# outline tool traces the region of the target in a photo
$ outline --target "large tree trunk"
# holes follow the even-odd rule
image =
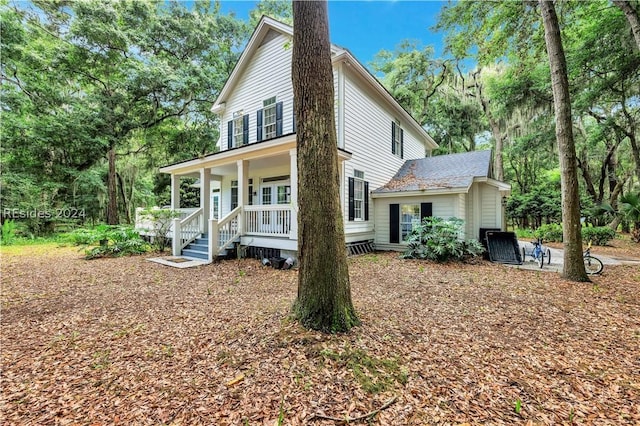
[[[117,205],[117,193],[116,170],[116,153],[115,144],[108,150],[108,167],[107,186],[108,194],[107,217],[107,224],[111,225],[115,225],[119,224]]]
[[[561,39],[558,21],[553,2],[544,0],[539,1],[542,12],[547,52],[549,57],[556,122],[556,136],[560,160],[564,257],[563,276],[568,279],[576,281],[588,281],[584,266],[582,252],[582,246],[576,152],[573,136],[570,98],[566,62]]]
[[[613,2],[618,8],[622,10],[626,17],[630,25],[634,38],[639,50],[640,48],[640,18],[638,12],[629,0],[613,0]]]
[[[294,24],[292,70],[297,137],[298,199],[299,206],[298,223],[298,253],[300,262],[297,299],[294,305],[294,313],[304,326],[326,332],[346,331],[359,322],[352,304],[339,189],[339,174],[334,109],[334,89],[329,37],[327,1],[293,1]]]
[[[474,82],[480,103],[490,126],[495,141],[494,150],[494,157],[493,166],[494,178],[499,181],[504,181],[503,153],[504,137],[503,133],[498,122],[491,111],[489,100],[484,97],[483,88],[482,84],[479,80],[481,74],[481,70],[473,74]]]

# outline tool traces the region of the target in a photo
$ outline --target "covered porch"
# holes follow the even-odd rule
[[[250,145],[217,153],[207,157],[166,167],[160,170],[171,174],[171,209],[181,211],[180,185],[183,178],[197,178],[200,204],[198,208],[173,220],[172,228],[173,240],[172,249],[173,255],[196,255],[191,250],[199,245],[201,250],[206,247],[206,260],[210,261],[235,244],[248,245],[264,245],[276,241],[282,248],[295,250],[297,246],[297,215],[294,207],[297,203],[297,161],[294,137],[279,143],[263,144],[258,148]]]
[[[297,195],[298,191],[297,174],[297,156],[295,134],[272,140],[217,152],[208,156],[179,163],[161,168],[160,171],[171,175],[171,209],[181,213],[172,221],[170,233],[172,240],[172,255],[177,256],[196,257],[210,262],[234,246],[269,248],[297,252]],[[199,207],[190,209],[181,208],[180,184],[184,178],[196,178],[199,191]],[[340,163],[350,158],[350,153],[338,149]]]

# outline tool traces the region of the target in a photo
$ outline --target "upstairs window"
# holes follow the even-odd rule
[[[276,137],[276,99],[277,98],[273,97],[263,101],[263,134],[265,139],[270,139]]]
[[[257,141],[267,140],[282,136],[283,122],[283,102],[276,102],[276,97],[272,97],[263,101],[263,108],[257,111],[256,122],[257,120]]]
[[[403,157],[403,130],[400,126],[399,120],[392,121],[392,154],[393,154],[402,159]]]
[[[243,118],[241,115],[239,116],[233,120],[233,147],[237,147],[241,145],[243,140]]]
[[[234,113],[232,120],[228,121],[228,137],[227,148],[229,149],[241,146],[248,143],[249,135],[249,115],[243,115],[241,111]]]

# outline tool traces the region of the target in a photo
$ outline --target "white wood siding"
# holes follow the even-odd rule
[[[484,184],[479,184],[480,196],[480,228],[500,228],[500,219],[498,218],[499,212],[500,199],[498,190],[494,187]]]
[[[352,159],[345,163],[342,193],[347,241],[354,241],[361,239],[373,238],[374,221],[379,224],[373,206],[373,200],[369,200],[370,210],[369,221],[348,221],[348,178],[354,176],[354,170],[364,171],[364,180],[369,182],[369,190],[371,191],[387,183],[397,172],[407,159],[423,158],[425,154],[425,147],[405,122],[400,122],[404,135],[404,154],[402,159],[392,153],[392,122],[398,118],[390,112],[390,108],[383,103],[375,94],[371,94],[353,73],[348,72],[348,68],[344,67],[342,86],[344,90],[344,149],[352,153]]]
[[[377,198],[375,201],[375,211],[376,219],[375,238],[376,248],[383,250],[397,250],[401,251],[405,250],[405,243],[393,244],[389,243],[390,226],[389,209],[389,204],[409,204],[432,203],[432,212],[434,216],[446,219],[457,216],[456,214],[459,210],[460,197],[455,193],[450,195],[446,195],[415,197],[403,197]]]
[[[462,230],[462,234],[460,237],[465,240],[469,234],[468,227],[469,218],[467,216],[467,199],[468,195],[463,193],[464,194],[458,194],[458,199],[457,204],[458,208],[458,212],[455,216],[464,220],[464,225]]]
[[[226,102],[226,107],[221,122],[220,150],[227,150],[227,122],[233,119],[233,114],[238,111],[249,115],[249,143],[257,142],[257,120],[256,115],[257,111],[263,108],[263,101],[276,95],[276,102],[283,102],[283,134],[289,134],[293,132],[293,92],[291,80],[291,39],[287,36],[279,34],[258,48],[233,90],[233,94]]]

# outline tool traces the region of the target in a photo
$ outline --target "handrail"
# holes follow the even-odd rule
[[[243,206],[238,206],[229,213],[217,223],[218,245],[217,250],[219,252],[231,246],[236,239],[241,236],[240,217],[243,211]]]
[[[179,221],[179,234],[175,237],[180,238],[180,250],[184,249],[189,244],[195,240],[202,232],[203,208],[199,208],[194,211],[185,218]]]

